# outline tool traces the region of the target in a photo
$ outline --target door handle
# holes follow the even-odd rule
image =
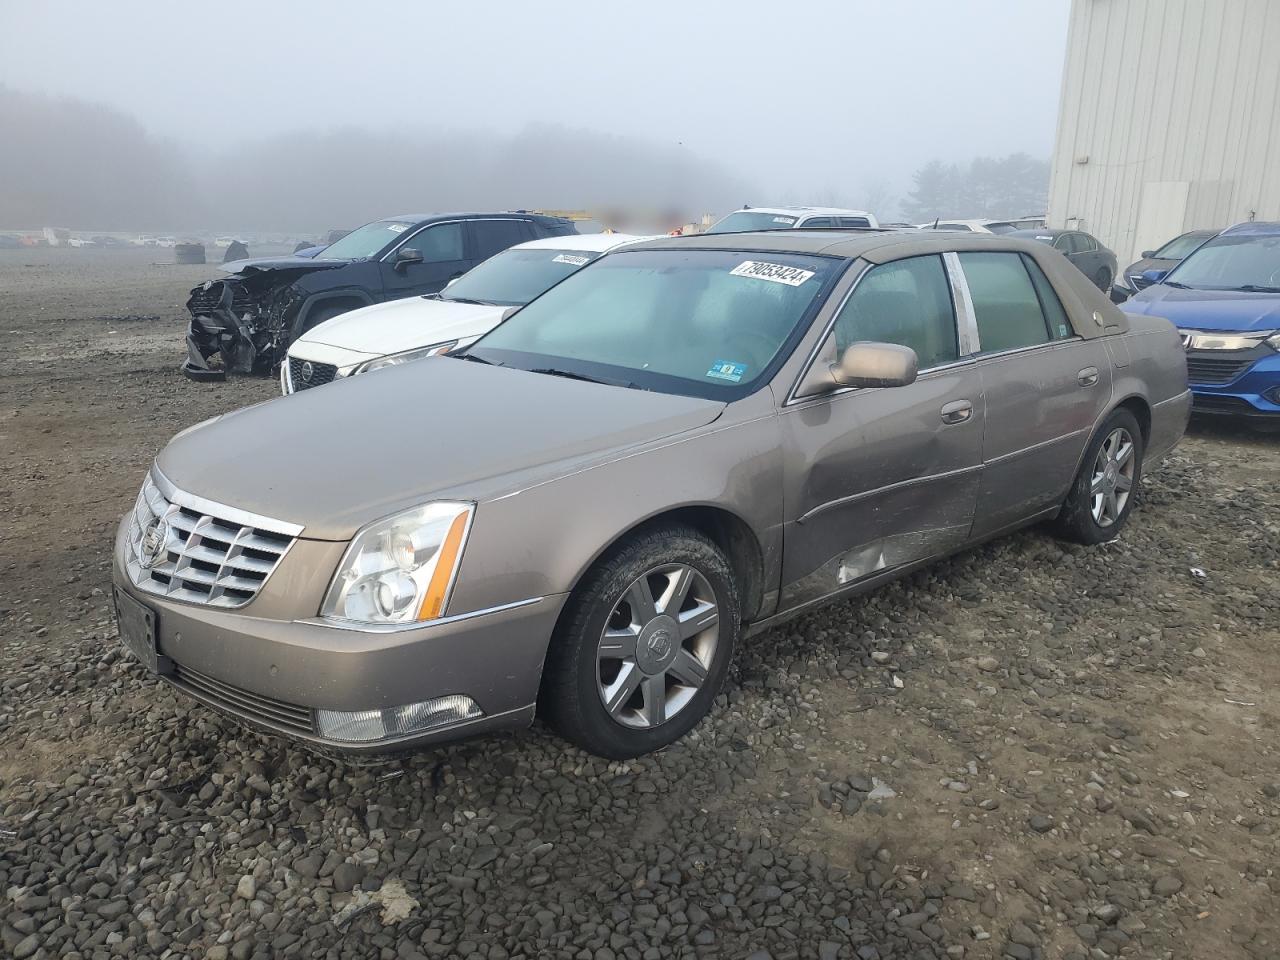
[[[957,400],[945,404],[941,409],[941,419],[944,424],[953,425],[968,421],[972,415],[972,403],[967,400]]]
[[[1080,370],[1077,376],[1078,382],[1083,386],[1092,386],[1098,383],[1099,375],[1099,368],[1090,366]]]

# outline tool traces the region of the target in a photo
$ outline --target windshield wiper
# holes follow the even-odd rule
[[[1246,284],[1233,289],[1243,292],[1276,293],[1280,293],[1280,287],[1266,285]]]
[[[631,389],[645,389],[635,382],[613,380],[593,377],[587,375],[555,368],[536,368],[528,371],[534,373],[561,377],[569,379],[605,385],[625,387]]]
[[[1164,285],[1174,287],[1180,289],[1196,289],[1185,284],[1175,281],[1165,280],[1161,281]]]
[[[444,301],[476,305],[495,305],[489,301],[461,297],[437,295],[440,300]]]
[[[502,364],[492,360],[485,359],[469,352],[451,355],[455,358],[488,365],[504,366]]]

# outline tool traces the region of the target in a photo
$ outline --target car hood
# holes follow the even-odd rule
[[[445,341],[475,336],[488,331],[499,322],[506,307],[501,306],[461,303],[423,297],[408,297],[353,310],[320,324],[299,338],[296,344],[317,343],[370,355],[386,355]]]
[[[626,450],[710,423],[725,409],[722,402],[590,383],[442,357],[395,366],[230,413],[176,437],[157,457],[157,469],[181,490],[223,504],[303,526],[306,538],[346,541],[364,524],[437,497],[485,501],[563,475]]]
[[[1280,294],[1254,293],[1235,291],[1185,290],[1159,283],[1147,288],[1119,306],[1126,313],[1160,316],[1172,321],[1178,328],[1245,332],[1280,329]]]
[[[284,256],[275,258],[254,258],[237,260],[221,264],[220,268],[226,273],[248,275],[273,271],[294,270],[311,271],[338,268],[346,265],[352,261],[344,260],[323,260],[297,256]]]

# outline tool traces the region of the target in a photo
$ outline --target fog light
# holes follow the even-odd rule
[[[389,708],[358,711],[317,710],[316,715],[318,730],[321,736],[331,740],[347,742],[368,742],[402,737],[427,730],[475,718],[481,715],[481,710],[471,698],[461,695],[450,695],[422,702]]]

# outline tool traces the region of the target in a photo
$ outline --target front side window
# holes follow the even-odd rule
[[[524,220],[472,220],[472,228],[476,244],[476,259],[485,260],[497,253],[531,238]]]
[[[807,319],[845,260],[785,253],[684,250],[617,251],[576,272],[519,311],[472,346],[466,354],[484,362],[671,393],[728,400],[747,395],[772,374],[800,336]]]
[[[373,257],[392,244],[402,239],[406,232],[412,228],[412,223],[394,221],[379,221],[361,226],[326,247],[318,254],[316,259],[327,260],[353,260]]]
[[[1171,284],[1200,289],[1274,293],[1280,291],[1280,236],[1223,235],[1209,240],[1184,259],[1165,279]]]
[[[405,243],[405,247],[417,250],[422,256],[424,263],[440,263],[464,260],[462,223],[458,222],[437,224],[429,227],[412,237]]]
[[[967,252],[958,254],[970,292],[982,353],[996,353],[1046,343],[1050,340],[1046,321],[1036,291],[1020,254],[1010,253]]]
[[[956,323],[949,285],[942,259],[937,256],[920,256],[872,267],[860,280],[836,319],[834,329],[838,356],[854,342],[867,341],[891,343],[909,347],[916,352],[919,368],[923,370],[958,359]]]
[[[507,306],[516,306],[525,304],[600,255],[594,251],[539,249],[508,249],[478,265],[438,295],[441,300],[476,302]]]

